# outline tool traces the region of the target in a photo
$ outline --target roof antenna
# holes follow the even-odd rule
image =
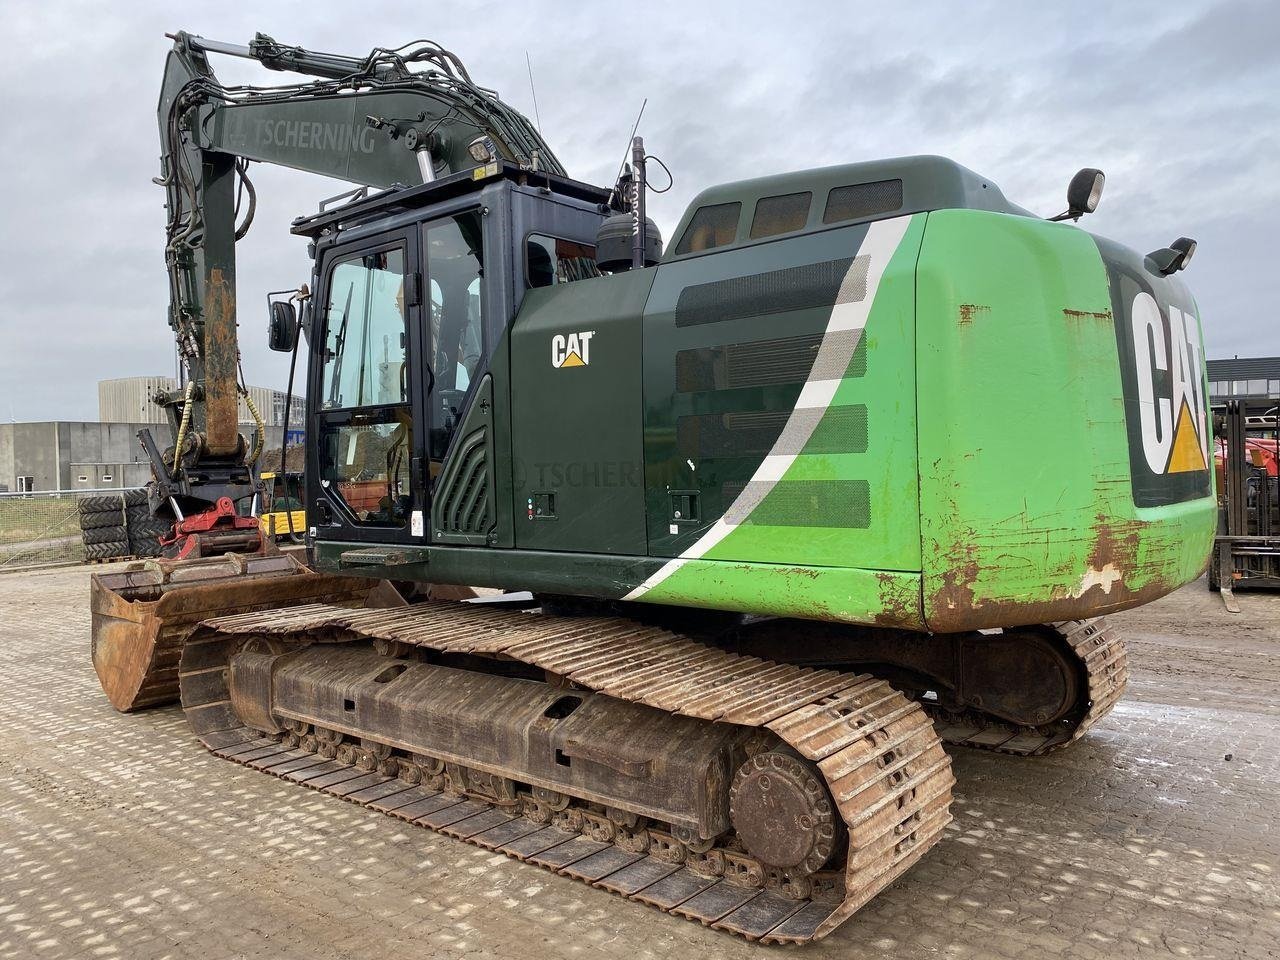
[[[540,119],[536,96],[536,90],[533,77],[529,52],[526,49],[526,60],[533,104],[535,113],[535,119],[537,126],[539,135],[541,135]]]
[[[647,103],[647,98],[644,98],[640,109],[627,142],[627,147],[615,179],[615,184],[611,191],[609,199],[605,206],[614,209],[624,209],[619,205],[624,202],[623,193],[623,177],[626,170],[627,162],[632,153],[634,138]],[[628,183],[626,190],[631,189]]]
[[[616,179],[621,177],[626,166],[627,160],[630,155],[633,141],[647,103],[647,97],[643,101],[632,130],[628,138],[626,150],[617,175]]]

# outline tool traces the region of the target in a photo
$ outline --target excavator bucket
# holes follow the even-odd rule
[[[288,553],[263,555],[228,555],[194,560],[150,560],[132,565],[123,571],[97,575],[91,579],[92,660],[105,694],[118,711],[127,712],[178,700],[178,665],[185,639],[200,622],[210,618],[317,603],[356,607],[398,606],[404,603],[386,581],[315,573]]]

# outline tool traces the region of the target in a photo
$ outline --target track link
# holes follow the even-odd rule
[[[825,936],[910,867],[937,842],[950,818],[952,769],[933,725],[919,705],[880,680],[865,675],[784,665],[708,647],[668,631],[619,618],[563,618],[454,603],[428,603],[395,610],[355,610],[319,604],[220,618],[198,627],[183,649],[180,673],[182,703],[195,734],[217,755],[324,791],[722,930],[765,942],[800,943]],[[797,879],[755,867],[731,845],[697,853],[667,839],[641,851],[624,839],[612,843],[594,834],[588,817],[558,815],[548,824],[533,805],[536,819],[480,798],[417,784],[337,758],[332,760],[247,728],[232,708],[225,678],[230,655],[253,637],[288,644],[372,640],[449,653],[498,656],[519,661],[600,693],[698,719],[768,730],[819,768],[847,830],[848,846],[841,872]]]
[[[1082,688],[1082,702],[1067,720],[1044,727],[1025,727],[1007,723],[979,711],[950,711],[938,709],[925,700],[922,704],[935,721],[939,734],[948,745],[969,747],[1022,756],[1040,756],[1062,748],[1077,740],[1109,713],[1124,693],[1128,677],[1127,652],[1122,636],[1104,617],[1087,620],[1068,621],[1049,625],[1078,661],[1086,681]]]

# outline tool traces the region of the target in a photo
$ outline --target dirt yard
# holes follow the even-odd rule
[[[540,958],[759,957],[775,951],[763,948],[211,756],[192,737],[177,706],[130,716],[116,715],[101,695],[89,659],[88,570],[0,575],[0,957],[241,958]],[[1243,614],[1231,615],[1200,582],[1146,608],[1119,616],[1130,642],[1132,679],[1128,695],[1101,725],[1066,752],[1030,760],[957,750],[954,821],[940,846],[827,940],[799,949],[806,958],[960,958],[1271,957],[1280,945],[1280,595],[1240,595]]]

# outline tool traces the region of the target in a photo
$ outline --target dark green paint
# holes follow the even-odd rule
[[[647,553],[644,508],[641,402],[641,320],[655,272],[649,269],[529,291],[509,334],[512,380],[513,490],[517,548],[525,549],[642,555]],[[567,338],[589,332],[586,365],[554,367],[553,346],[556,337]],[[542,502],[554,497],[554,516],[547,516],[542,505],[530,520],[530,501]]]
[[[772,175],[709,187],[695,196],[673,233],[665,261],[701,256],[698,252],[676,256],[675,251],[693,216],[700,207],[735,202],[742,206],[734,247],[767,241],[751,240],[750,233],[757,202],[761,199],[803,192],[814,194],[805,227],[806,232],[832,228],[822,221],[829,191],[845,186],[898,179],[902,181],[902,207],[883,216],[895,216],[942,209],[976,209],[1030,217],[1029,212],[1009,202],[992,181],[946,158],[922,155],[839,165]]]
[[[809,188],[816,198],[805,230],[664,261],[656,268],[528,292],[492,358],[495,485],[511,525],[513,548],[417,544],[411,561],[384,569],[386,576],[489,586],[947,631],[1089,616],[1153,599],[1197,575],[1212,537],[1212,498],[1201,496],[1154,508],[1137,504],[1131,470],[1133,399],[1124,371],[1131,367],[1113,311],[1115,265],[1141,263],[1073,226],[1043,222],[1008,204],[990,183],[944,160],[911,158],[715,187],[693,203],[743,201],[740,241],[759,197]],[[881,179],[900,174],[908,216],[840,227],[818,223],[822,191],[860,177]],[[799,279],[780,295],[767,278],[818,276],[838,261],[842,296],[858,287],[855,257],[871,257],[877,268],[840,308],[805,301]],[[801,395],[817,421],[787,458],[756,474],[794,418]],[[591,331],[589,363],[557,368],[553,338]],[[771,478],[760,500],[734,506],[733,524],[715,526],[752,476]],[[852,355],[822,353],[855,314],[862,337]],[[1179,287],[1151,281],[1160,309],[1194,306]],[[803,386],[818,355],[843,357],[818,390]],[[344,547],[320,532],[317,563],[337,570]],[[503,248],[485,269],[523,280],[523,265]],[[757,309],[735,292],[745,282],[759,304],[801,304]],[[718,313],[709,289],[742,301]],[[643,464],[643,488],[630,483],[634,464]]]

